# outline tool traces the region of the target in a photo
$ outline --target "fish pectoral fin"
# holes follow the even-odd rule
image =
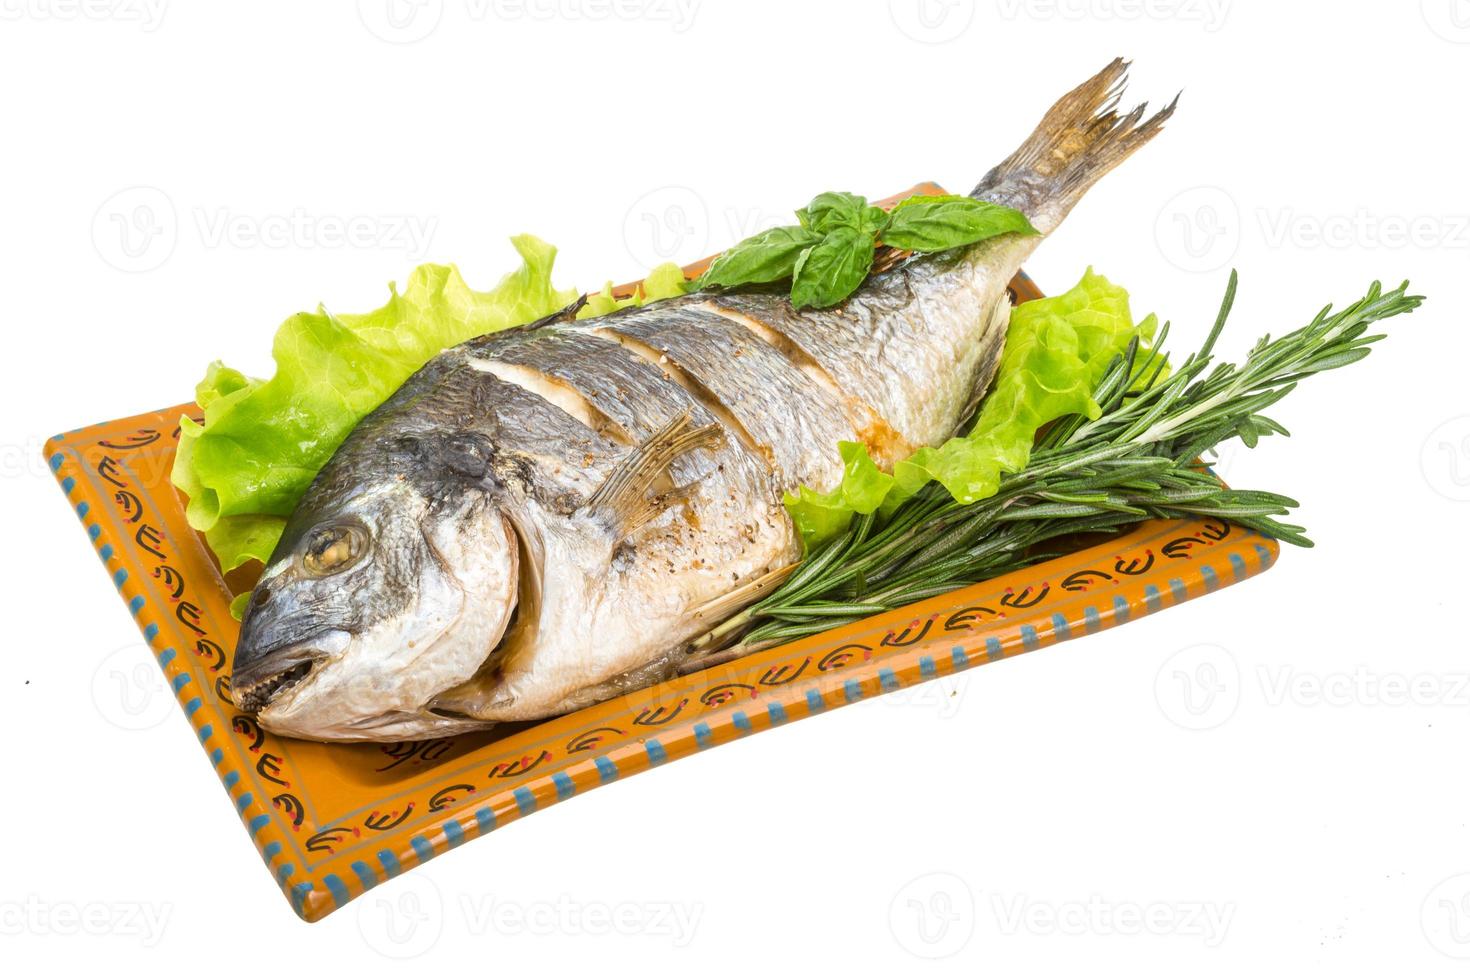
[[[730,591],[714,597],[689,610],[685,617],[692,624],[718,625],[742,609],[754,603],[785,581],[797,567],[798,563],[790,563],[768,571]],[[700,636],[692,646],[698,648],[705,638]]]
[[[650,492],[661,480],[666,480],[669,468],[675,459],[695,449],[712,448],[723,440],[723,430],[715,423],[695,427],[692,422],[692,414],[686,410],[678,415],[641,445],[622,459],[584,505],[584,511],[603,520],[621,536],[625,536],[655,518],[665,510],[686,499],[692,491],[692,486],[680,486],[656,495]]]
[[[628,510],[620,511],[616,518],[615,526],[626,536],[656,518],[665,511],[688,500],[694,489],[692,485],[684,485],[665,492],[653,494],[644,498]]]
[[[429,711],[439,716],[487,721],[501,720],[496,712],[509,706],[515,700],[498,690],[500,679],[498,673],[482,671],[469,679],[435,696],[427,706]]]

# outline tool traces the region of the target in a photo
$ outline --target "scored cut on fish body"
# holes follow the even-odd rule
[[[838,441],[861,441],[881,465],[950,437],[972,413],[1002,354],[1009,308],[1007,286],[1024,260],[1094,182],[1157,132],[1174,104],[1145,121],[1142,106],[1123,116],[1115,110],[1127,65],[1118,60],[1055,104],[1030,139],[977,185],[972,196],[1022,210],[1040,235],[1006,235],[948,252],[913,257],[871,277],[854,295],[829,310],[797,310],[777,288],[727,293],[703,292],[578,322],[562,317],[473,340],[440,354],[351,434],[302,500],[261,582],[276,608],[247,608],[235,669],[255,692],[269,686],[249,670],[303,628],[302,616],[354,637],[259,712],[265,727],[306,737],[395,739],[441,734],[561,713],[657,681],[677,668],[682,644],[708,626],[690,615],[799,557],[800,545],[780,496],[803,485],[827,491],[842,478]],[[293,607],[289,592],[301,577],[295,562],[311,532],[346,512],[374,527],[401,519],[421,522],[427,541],[454,541],[457,561],[474,563],[474,540],[504,551],[502,521],[514,529],[520,584],[512,616],[491,616],[477,595],[401,598],[347,585],[305,614]],[[588,504],[614,474],[624,475],[648,441],[667,437],[671,420],[686,419],[689,427],[721,435],[674,457],[663,471],[631,479],[655,514],[631,527]],[[394,652],[378,648],[408,633],[414,607],[460,610],[440,615],[449,625],[419,641],[438,654],[417,657],[411,696],[378,679],[352,710],[377,697],[382,712],[354,723],[330,697],[339,674],[390,678]],[[488,650],[453,641],[481,617],[508,621]],[[399,500],[398,509],[360,515],[362,500]],[[499,583],[495,575],[471,567],[464,578]],[[443,546],[418,563],[446,565]],[[438,696],[413,702],[433,684]]]
[[[820,486],[834,486],[841,478],[841,466],[832,449],[840,441],[858,438],[835,393],[813,383],[786,355],[738,322],[695,304],[650,306],[645,315],[612,319],[593,329],[653,358],[665,358],[699,389],[700,400],[720,405],[729,417],[723,420],[738,440],[769,463],[780,489],[790,489],[794,480]]]

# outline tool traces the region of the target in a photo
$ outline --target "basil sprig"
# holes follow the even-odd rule
[[[899,203],[891,212],[872,205],[863,197],[845,192],[826,192],[795,213],[799,224],[774,228],[746,239],[720,254],[696,284],[700,287],[733,287],[790,280],[792,304],[798,308],[834,306],[855,292],[870,272],[879,244],[915,252],[936,252],[971,244],[1006,233],[1037,234],[1024,214],[1014,209],[958,195],[915,195]]]

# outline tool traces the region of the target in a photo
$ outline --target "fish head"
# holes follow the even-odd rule
[[[444,454],[416,447],[404,460],[358,469],[385,475],[366,479],[326,471],[294,513],[245,610],[233,664],[232,695],[239,708],[256,712],[262,726],[277,733],[321,740],[387,740],[453,733],[476,725],[434,714],[428,707],[436,694],[472,677],[496,647],[517,606],[519,556],[518,537],[494,488],[438,464]]]

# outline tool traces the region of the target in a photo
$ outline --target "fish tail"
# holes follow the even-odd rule
[[[972,192],[970,196],[1015,208],[1026,214],[1041,233],[1050,232],[1094,183],[1155,136],[1174,111],[1178,97],[1150,118],[1144,119],[1146,104],[1140,104],[1122,116],[1117,111],[1130,63],[1118,57],[1094,76],[1061,98],[1052,106],[1030,137],[1007,159],[988,173]]]

